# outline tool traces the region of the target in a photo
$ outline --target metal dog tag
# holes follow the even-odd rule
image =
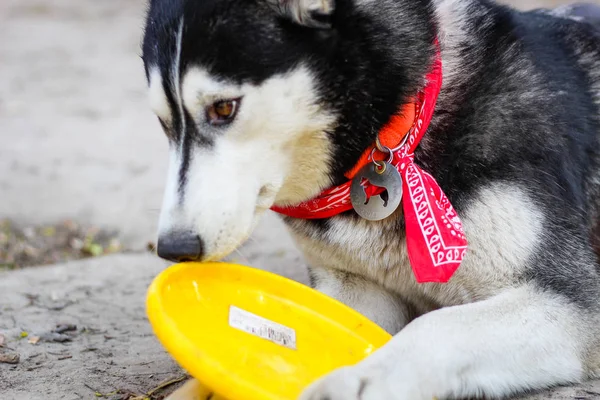
[[[384,167],[382,172],[378,171],[378,167],[374,163],[370,163],[361,169],[356,175],[352,181],[351,186],[350,197],[353,208],[360,216],[368,220],[374,221],[381,220],[389,216],[397,209],[401,202],[402,196],[402,178],[398,170],[390,164],[383,162]],[[387,190],[387,199],[384,200],[381,195],[377,195],[367,198],[365,189],[362,185],[363,179],[368,180],[372,185],[381,187]]]

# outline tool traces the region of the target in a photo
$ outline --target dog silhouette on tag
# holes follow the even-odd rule
[[[401,202],[402,194],[402,179],[398,170],[390,164],[384,162],[381,169],[374,163],[370,163],[361,169],[352,180],[350,196],[352,205],[354,209],[362,218],[373,221],[381,220],[389,216],[397,209]],[[383,193],[369,197],[365,190],[367,182],[372,185],[386,189]]]

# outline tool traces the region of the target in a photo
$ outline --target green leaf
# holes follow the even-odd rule
[[[102,255],[104,252],[102,245],[96,243],[92,243],[89,247],[89,252],[92,256],[96,257]]]

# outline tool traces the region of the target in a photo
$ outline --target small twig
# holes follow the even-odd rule
[[[96,389],[84,382],[83,385],[92,391],[96,397],[100,398],[101,397],[106,397],[113,396],[117,394],[121,391],[117,390],[109,393],[104,394],[100,392],[100,391]]]
[[[100,392],[86,383],[84,382],[83,381],[83,385],[92,391],[96,397],[104,397],[104,395]]]
[[[107,370],[106,374],[112,377],[123,379],[121,378],[126,377],[144,377],[154,375],[170,375],[173,373],[171,372],[153,372],[141,373],[121,374],[113,374],[108,371]]]
[[[94,392],[98,392],[98,391],[89,385],[87,383],[83,382],[83,385]]]
[[[64,355],[66,356],[58,357],[57,360],[64,360],[73,358],[73,356],[71,355]]]
[[[121,389],[116,390],[112,392],[104,394],[95,389],[89,385],[85,383],[83,383],[87,388],[93,391],[96,397],[108,397],[113,396],[117,394],[122,394],[131,396],[126,400],[151,400],[155,394],[155,393],[172,385],[180,382],[186,379],[189,376],[185,375],[178,378],[173,379],[165,382],[156,387],[145,394],[140,394],[125,390]]]
[[[55,352],[47,351],[48,354],[53,355],[60,356],[64,356],[65,354],[64,352],[60,353]],[[66,350],[64,351],[69,351],[67,350]]]
[[[146,393],[149,398],[151,396],[158,391],[166,388],[167,387],[180,382],[184,380],[189,376],[185,375],[178,378],[173,379],[163,383]]]

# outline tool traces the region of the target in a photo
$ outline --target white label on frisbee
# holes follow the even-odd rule
[[[296,333],[294,329],[285,326],[236,307],[231,304],[229,315],[229,325],[232,327],[262,338],[291,349],[296,350]]]

